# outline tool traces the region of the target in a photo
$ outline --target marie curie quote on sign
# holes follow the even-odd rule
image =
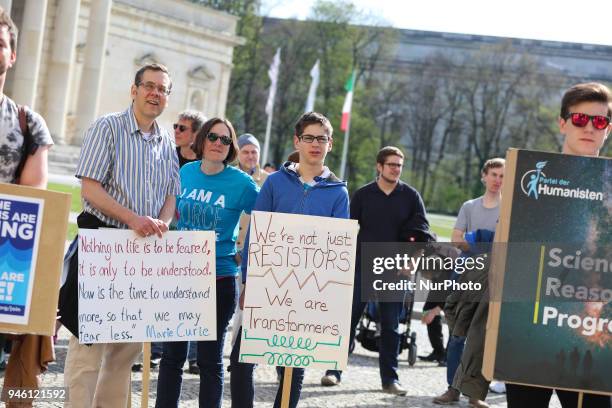
[[[140,238],[133,231],[108,229],[92,230],[80,229],[79,234],[78,292],[79,296],[79,341],[86,344],[92,343],[206,340],[216,340],[215,236],[213,232],[195,231],[174,231],[165,233],[162,238],[156,237]]]
[[[324,369],[343,369],[347,363],[353,289],[355,255],[358,224],[353,220],[254,211],[251,216],[250,241],[248,248],[248,273],[246,286],[240,355],[240,360],[244,362],[296,367],[316,367]]]

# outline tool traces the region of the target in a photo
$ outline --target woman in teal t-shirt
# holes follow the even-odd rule
[[[178,230],[197,230],[216,231],[216,285],[217,341],[199,341],[197,358],[200,374],[199,407],[221,407],[223,388],[223,347],[226,329],[235,309],[236,301],[238,266],[235,259],[239,219],[242,212],[250,213],[254,205],[259,188],[249,175],[228,164],[235,160],[238,150],[236,135],[232,125],[227,119],[213,118],[206,122],[197,134],[193,149],[200,160],[186,164],[180,169],[181,193],[177,198]],[[158,381],[156,408],[178,407],[182,380],[182,369],[187,357],[187,342],[168,342],[164,345]]]

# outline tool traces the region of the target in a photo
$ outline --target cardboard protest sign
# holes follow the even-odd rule
[[[66,237],[70,204],[70,195],[15,185],[0,183],[0,331],[7,332],[52,335],[54,331],[62,261]]]
[[[216,340],[215,234],[209,231],[173,231],[165,233],[162,238],[156,237],[140,238],[131,230],[102,229],[97,230],[80,229],[79,234],[79,264],[78,268],[79,314],[79,342],[86,343]]]
[[[508,242],[506,249],[493,254],[491,293],[483,369],[485,377],[516,383],[598,393],[612,393],[612,378],[609,374],[612,365],[612,253],[610,244],[612,236],[612,160],[604,158],[593,158],[518,150],[510,150],[507,156],[500,223],[496,235],[496,242]]]
[[[254,211],[251,216],[250,239],[248,250],[248,271],[243,316],[240,361],[292,367],[316,367],[324,369],[343,369],[347,365],[358,223],[353,220]]]

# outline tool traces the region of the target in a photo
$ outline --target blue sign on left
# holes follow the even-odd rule
[[[4,323],[27,324],[28,322],[39,242],[44,202],[40,199],[0,194],[0,322]]]

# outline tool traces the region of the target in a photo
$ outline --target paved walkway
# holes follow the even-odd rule
[[[342,407],[439,407],[431,402],[433,396],[445,390],[445,368],[440,368],[436,364],[419,362],[413,367],[408,366],[406,349],[400,357],[400,380],[409,391],[407,397],[397,397],[382,393],[380,389],[377,354],[365,350],[358,344],[355,352],[350,359],[349,369],[345,373],[342,384],[335,387],[322,387],[319,383],[322,372],[313,369],[307,370],[300,406],[305,408]],[[277,388],[276,373],[273,367],[261,366],[256,369],[256,398],[255,407],[271,407]],[[58,362],[52,364],[48,373],[44,375],[43,386],[61,386],[63,382],[63,367],[68,340],[68,332],[62,328],[56,349]],[[194,408],[198,406],[197,402],[199,381],[199,377],[185,373],[180,406]],[[427,354],[430,350],[425,327],[418,320],[412,320],[412,330],[417,331],[417,342],[420,354]],[[142,375],[137,373],[132,375],[133,399],[133,407],[140,407],[140,398]],[[149,407],[154,407],[158,372],[154,370],[151,374]],[[492,407],[506,407],[505,395],[490,394],[488,401]],[[226,375],[223,407],[230,407],[229,390],[229,375]],[[225,364],[227,368],[230,348],[229,341],[226,345]],[[35,406],[62,407],[61,403],[46,403]],[[458,407],[468,407],[467,399],[463,398]]]

